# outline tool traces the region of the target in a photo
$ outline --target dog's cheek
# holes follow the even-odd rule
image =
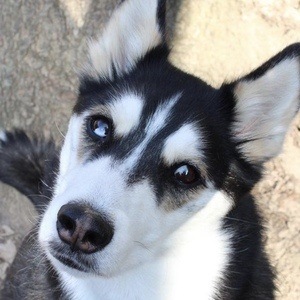
[[[60,198],[53,200],[52,201],[46,210],[41,220],[40,226],[39,227],[39,231],[38,235],[40,244],[45,250],[48,246],[48,243],[59,238],[57,234],[56,225],[57,214],[61,206],[65,204],[65,203],[64,199]]]
[[[84,116],[73,115],[70,120],[68,127],[68,130],[60,156],[60,160],[59,173],[60,176],[64,176],[65,174],[77,164],[78,149],[79,147],[81,128],[84,118]]]

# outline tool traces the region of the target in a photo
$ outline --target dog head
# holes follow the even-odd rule
[[[89,273],[104,276],[112,276],[164,254],[170,247],[170,238],[173,233],[196,214],[203,214],[203,225],[208,222],[212,226],[219,224],[240,196],[250,190],[259,177],[262,163],[273,157],[280,151],[286,131],[299,106],[299,61],[300,45],[292,45],[250,74],[230,84],[225,84],[219,89],[213,88],[199,79],[183,72],[171,65],[168,60],[169,51],[165,38],[165,1],[126,0],[116,9],[101,38],[89,44],[89,60],[81,74],[79,94],[60,156],[60,167],[53,198],[42,219],[39,234],[40,243],[53,263],[73,274]]]

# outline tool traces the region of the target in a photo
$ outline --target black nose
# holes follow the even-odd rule
[[[57,228],[58,234],[61,240],[70,246],[71,250],[76,251],[80,251],[87,254],[93,253],[102,249],[109,244],[113,236],[114,231],[112,226],[104,217],[104,216],[94,210],[90,206],[83,204],[71,203],[62,206],[57,215]]]

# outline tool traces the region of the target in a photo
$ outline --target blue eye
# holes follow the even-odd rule
[[[88,131],[90,135],[94,138],[102,141],[106,141],[110,138],[112,130],[111,122],[105,117],[101,116],[97,116],[91,118],[88,123]]]

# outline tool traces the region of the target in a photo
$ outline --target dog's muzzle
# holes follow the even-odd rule
[[[87,204],[76,203],[72,202],[61,207],[57,216],[57,228],[58,234],[62,242],[68,245],[72,251],[75,251],[80,253],[89,254],[99,251],[109,244],[112,239],[114,232],[113,226],[111,224],[104,215],[96,211],[90,206]]]

